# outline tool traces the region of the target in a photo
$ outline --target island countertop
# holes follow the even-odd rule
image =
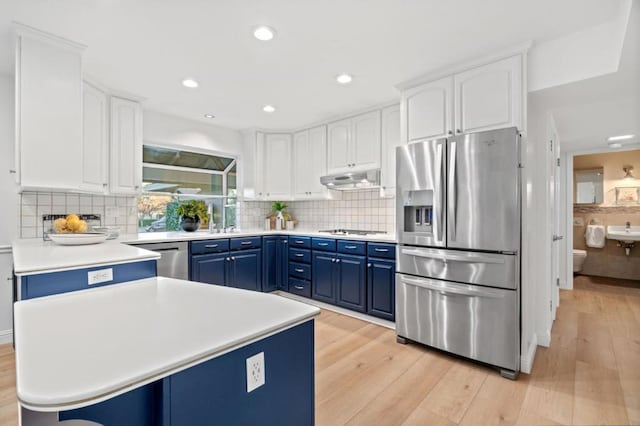
[[[37,411],[56,411],[72,409],[100,402],[310,320],[321,312],[318,308],[274,295],[168,278],[159,277],[87,290],[17,302],[15,308],[17,394],[20,402],[26,408]]]

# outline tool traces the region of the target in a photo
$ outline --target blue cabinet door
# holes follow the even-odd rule
[[[262,290],[268,292],[276,290],[280,285],[280,271],[279,254],[281,257],[280,241],[280,237],[272,236],[263,237],[262,248],[263,261]]]
[[[227,285],[228,281],[227,264],[228,253],[220,253],[216,254],[209,254],[192,256],[191,261],[191,279],[194,281],[212,284],[223,285]]]
[[[252,249],[235,252],[230,253],[229,271],[228,272],[229,276],[228,285],[233,287],[257,291],[261,291],[262,275],[262,258],[262,249]]]
[[[285,236],[281,236],[283,237],[278,237],[278,247],[277,258],[276,260],[278,265],[277,274],[277,288],[284,291],[288,291],[289,287],[288,282],[288,270],[289,254],[288,250],[289,238]]]
[[[363,256],[338,254],[336,264],[338,265],[337,286],[337,305],[350,309],[362,312],[366,312],[366,258]]]
[[[335,283],[336,269],[336,254],[329,252],[314,251],[312,257],[312,298],[325,302],[335,304],[336,302],[336,287]]]
[[[396,265],[395,261],[369,258],[368,269],[368,277],[367,292],[368,296],[367,307],[367,313],[382,318],[392,321],[395,319],[395,275]]]

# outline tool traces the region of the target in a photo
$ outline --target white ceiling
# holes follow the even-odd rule
[[[636,146],[640,141],[640,2],[636,1],[632,7],[626,32],[618,72],[535,92],[528,94],[531,107],[538,111],[550,112],[553,116],[559,135],[561,149],[568,152],[607,148],[607,138],[611,136],[630,134],[638,135],[635,139],[623,143]]]
[[[12,72],[11,21],[17,21],[87,45],[85,56],[85,72],[107,86],[144,97],[146,108],[204,121],[203,114],[211,113],[217,116],[211,123],[233,128],[295,128],[341,114],[393,100],[398,96],[392,85],[441,67],[474,58],[524,42],[550,39],[610,20],[618,13],[620,1],[584,0],[455,0],[400,0],[296,0],[1,0],[0,5],[0,72]],[[278,35],[271,43],[259,42],[252,37],[252,28],[261,23],[276,28]],[[332,79],[340,72],[351,72],[356,78],[350,86],[340,86]],[[192,90],[181,87],[180,80],[191,76],[200,82],[200,88]],[[277,105],[277,112],[269,115],[261,111],[264,104]]]

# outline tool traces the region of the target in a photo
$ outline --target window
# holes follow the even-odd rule
[[[138,199],[138,228],[140,232],[179,231],[179,218],[176,212],[177,206],[182,202],[193,199],[203,200],[213,213],[211,219],[216,228],[236,226],[237,171],[235,158],[149,145],[143,145],[143,193]],[[203,220],[200,228],[206,228],[210,225]]]

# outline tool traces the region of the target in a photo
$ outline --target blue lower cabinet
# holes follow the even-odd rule
[[[283,236],[279,237],[278,246],[278,250],[276,260],[278,267],[277,278],[278,276],[277,285],[278,289],[285,291],[289,291],[288,276],[289,252],[288,247],[289,241],[289,237]]]
[[[243,425],[269,425],[288,426],[313,425],[315,416],[314,403],[314,341],[313,320],[300,325],[175,374],[165,380],[165,412],[168,419],[163,419],[166,426]],[[265,385],[247,393],[246,359],[261,352],[264,352],[265,372]]]
[[[20,295],[19,300],[23,300],[97,287],[153,277],[157,276],[157,264],[156,260],[151,260],[139,262],[102,266],[58,272],[46,273],[24,276],[20,278]],[[90,285],[88,282],[88,273],[93,271],[111,269],[113,275],[113,279],[106,282]]]
[[[262,246],[263,265],[262,280],[262,290],[266,292],[274,291],[279,288],[278,269],[280,265],[278,257],[279,237],[275,236],[263,237]]]
[[[228,286],[250,290],[258,291],[262,291],[262,268],[261,249],[249,249],[230,253],[230,257],[227,283]]]
[[[333,304],[336,304],[336,279],[337,271],[336,254],[331,252],[313,251],[312,260],[312,298],[321,301]]]
[[[309,298],[311,297],[311,285],[310,281],[289,277],[289,291],[290,293]]]
[[[227,285],[228,278],[227,259],[229,258],[228,253],[220,253],[216,254],[209,254],[192,256],[191,261],[191,280],[204,283],[223,285]]]
[[[368,258],[367,289],[367,313],[391,321],[395,321],[395,279],[396,263],[392,260]]]
[[[366,312],[367,305],[366,294],[366,258],[361,256],[338,254],[336,262],[338,266],[338,273],[336,278],[337,294],[337,305],[353,310],[362,312]]]

